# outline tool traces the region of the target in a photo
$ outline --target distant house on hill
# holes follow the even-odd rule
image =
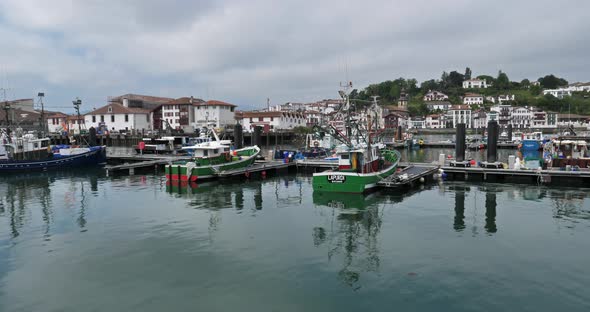
[[[429,92],[424,95],[423,99],[425,102],[434,101],[441,101],[448,100],[449,97],[446,94],[442,93],[442,92],[429,90]]]
[[[446,111],[452,106],[451,102],[447,101],[428,101],[430,102],[426,102],[426,104],[427,108],[431,111],[438,110]]]
[[[468,105],[480,105],[484,103],[484,99],[483,95],[474,93],[466,93],[464,97],[463,98],[463,104]]]
[[[486,88],[489,86],[488,85],[485,79],[479,79],[475,78],[477,79],[471,79],[463,81],[463,87],[464,89],[477,88]]]

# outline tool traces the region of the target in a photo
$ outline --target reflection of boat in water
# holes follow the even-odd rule
[[[357,209],[361,210],[374,203],[378,202],[378,196],[374,194],[365,195],[361,194],[336,193],[330,192],[319,192],[315,191],[317,192],[313,192],[313,203],[316,205],[328,206],[328,207],[340,209]]]

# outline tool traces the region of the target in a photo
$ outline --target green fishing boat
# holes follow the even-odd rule
[[[199,180],[218,178],[219,173],[230,170],[245,168],[253,165],[261,149],[257,146],[253,146],[235,150],[231,150],[230,145],[225,141],[220,141],[214,131],[211,131],[214,137],[213,141],[201,143],[191,146],[181,148],[193,157],[190,160],[178,161],[166,166],[165,171],[166,178],[173,181],[175,180],[195,182]]]
[[[338,160],[338,169],[313,174],[312,184],[314,191],[327,192],[356,193],[364,193],[377,187],[377,182],[395,173],[401,156],[397,151],[384,149],[385,145],[379,142],[377,137],[380,129],[377,112],[379,108],[375,96],[372,105],[366,111],[359,114],[357,109],[351,107],[350,97],[347,92],[341,91],[340,95],[345,100],[339,112],[346,114],[345,125],[345,134],[331,125],[328,129],[321,129],[323,133],[328,133],[343,143],[336,150],[336,156]]]
[[[399,152],[392,150],[383,150],[376,146],[369,148],[357,148],[343,149],[337,152],[339,165],[337,170],[331,170],[313,174],[312,184],[314,191],[329,192],[354,193],[363,193],[369,191],[377,186],[377,182],[395,173],[399,162],[400,156]]]

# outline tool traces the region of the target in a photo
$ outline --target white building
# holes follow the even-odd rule
[[[446,111],[453,105],[448,101],[429,101],[431,102],[426,102],[426,105],[429,110],[432,111],[437,110]]]
[[[431,114],[431,115],[426,116],[425,123],[425,127],[431,129],[437,129],[444,128],[444,124],[443,120],[442,115],[435,114]]]
[[[487,118],[487,114],[482,110],[477,110],[479,111],[472,112],[472,120],[473,124],[472,127],[478,129],[480,129],[486,127],[488,122]]]
[[[305,111],[306,121],[306,125],[309,127],[320,124],[323,118],[321,112],[313,110],[307,110]]]
[[[77,115],[71,115],[66,118],[67,131],[71,133],[78,134],[82,131],[88,130],[87,129],[85,123],[85,117],[81,115],[79,119]]]
[[[583,83],[579,82],[575,82],[577,83],[573,83],[568,86],[568,89],[574,92],[590,92],[590,82]]]
[[[236,122],[235,117],[235,111],[236,105],[216,100],[208,100],[210,101],[194,103],[194,123],[191,124],[196,128],[202,127],[207,124],[211,125],[212,123],[217,128],[222,128],[235,125]]]
[[[497,111],[491,111],[486,113],[486,126],[490,121],[494,121],[499,122],[499,112]]]
[[[85,123],[87,128],[93,127],[110,131],[151,130],[150,114],[150,110],[139,108],[129,108],[117,103],[111,103],[84,115]]]
[[[426,128],[426,120],[421,117],[414,117],[410,119],[408,124],[408,128],[418,129],[422,129]]]
[[[499,104],[503,104],[505,102],[509,101],[513,101],[515,100],[515,96],[514,94],[510,95],[506,94],[507,95],[499,95],[498,98],[498,102]]]
[[[542,111],[533,111],[532,114],[531,126],[534,128],[541,128],[548,127],[548,115],[546,112]]]
[[[299,112],[282,112],[270,111],[272,112],[264,111],[253,111],[249,112],[242,112],[238,117],[241,121],[244,130],[252,132],[255,126],[262,126],[269,130],[289,130],[301,126],[306,127],[306,118],[304,114]]]
[[[51,133],[58,133],[63,131],[67,131],[67,127],[66,120],[68,116],[68,115],[65,114],[60,112],[54,112],[56,113],[52,113],[48,114],[46,121],[48,126],[48,131]]]
[[[456,128],[458,123],[465,123],[467,129],[472,127],[471,109],[466,105],[453,105],[447,113],[450,123],[452,128]]]
[[[443,92],[429,90],[429,91],[423,98],[423,99],[425,102],[434,101],[444,101],[449,99],[449,98],[446,94],[442,93]]]
[[[557,98],[562,99],[566,96],[571,96],[572,92],[571,90],[562,88],[560,89],[549,89],[543,90],[543,95],[551,94],[553,96]]]
[[[497,113],[497,118],[498,124],[502,126],[506,126],[511,123],[512,115],[512,111],[513,109],[511,105],[501,104],[503,105],[495,105],[490,108],[490,110]]]
[[[185,132],[193,132],[194,130],[195,116],[193,106],[204,101],[200,99],[196,99],[192,97],[182,97],[168,102],[161,105],[161,129],[167,129],[169,128],[178,130],[182,130]]]
[[[514,107],[511,112],[511,123],[513,128],[518,129],[527,129],[531,127],[533,118],[533,113],[531,109],[527,107]]]
[[[463,81],[463,87],[464,89],[479,88],[486,88],[489,86],[488,85],[485,79],[484,80],[475,78],[477,79],[471,79]]]
[[[471,93],[466,93],[464,97],[463,98],[463,104],[468,105],[480,105],[484,103],[484,99],[483,95],[479,94]]]

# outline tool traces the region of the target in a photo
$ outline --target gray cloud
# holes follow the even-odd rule
[[[585,13],[590,7],[588,1],[497,1],[483,2],[464,0],[434,1],[369,1],[344,3],[340,1],[207,1],[156,1],[73,1],[69,0],[37,1],[8,0],[0,2],[0,34],[4,43],[0,53],[0,69],[15,89],[14,96],[29,96],[42,87],[49,96],[54,90],[56,107],[79,95],[95,106],[104,103],[106,96],[130,92],[177,97],[188,95],[221,99],[247,106],[263,106],[268,96],[275,103],[287,101],[308,101],[335,96],[339,82],[349,77],[360,89],[368,84],[402,76],[422,80],[439,77],[443,70],[463,70],[467,65],[477,74],[495,74],[501,69],[513,79],[535,78],[548,73],[558,74],[571,81],[586,80],[590,65],[586,56],[590,43],[583,37],[590,25]]]

